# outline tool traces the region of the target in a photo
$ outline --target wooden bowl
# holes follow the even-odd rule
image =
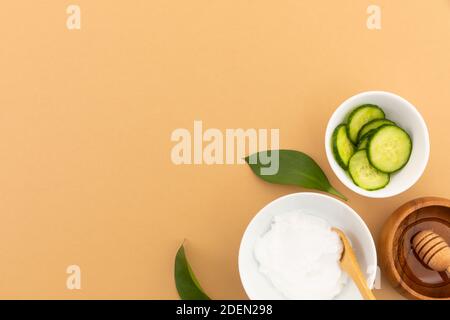
[[[423,230],[432,230],[444,238],[450,245],[450,200],[436,197],[425,197],[410,201],[398,208],[390,217],[384,226],[379,241],[379,257],[383,274],[387,276],[394,287],[407,298],[425,300],[450,300],[450,274],[445,272],[438,273],[432,270],[422,263],[411,247],[411,239],[414,235]]]

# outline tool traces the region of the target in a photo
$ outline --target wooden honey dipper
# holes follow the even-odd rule
[[[440,272],[450,272],[450,247],[442,237],[430,230],[426,230],[420,232],[413,237],[412,241],[412,245],[417,255],[422,261],[426,265],[435,271]]]

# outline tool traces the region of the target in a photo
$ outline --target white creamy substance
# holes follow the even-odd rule
[[[288,299],[300,300],[305,299],[320,299],[327,300],[332,299],[340,293],[347,280],[347,276],[341,270],[339,262],[343,248],[342,243],[337,233],[333,232],[328,222],[322,219],[299,210],[278,215],[274,217],[269,231],[260,237],[257,241],[254,252],[255,257],[259,264],[259,270],[270,280],[274,287]]]

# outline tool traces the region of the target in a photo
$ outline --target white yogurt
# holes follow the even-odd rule
[[[342,243],[338,235],[332,231],[328,222],[322,219],[299,210],[274,216],[270,230],[258,239],[254,251],[255,257],[259,264],[259,270],[270,280],[274,287],[288,299],[300,300],[305,299],[320,299],[327,300],[332,299],[340,293],[347,280],[345,273],[341,270],[339,262],[343,248]]]

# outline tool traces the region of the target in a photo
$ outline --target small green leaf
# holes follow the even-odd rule
[[[244,158],[256,175],[265,181],[276,184],[295,185],[306,188],[327,192],[346,200],[348,199],[335,189],[331,185],[325,174],[316,162],[310,157],[304,153],[292,150],[272,150],[274,151],[260,152]],[[275,174],[271,175],[262,174],[260,170],[269,166],[261,162],[261,158],[266,159],[270,156],[272,152],[278,152],[279,157],[278,170]]]
[[[182,300],[210,300],[210,298],[205,294],[193,272],[186,258],[184,247],[182,244],[176,255],[175,262],[174,274],[176,286],[179,295]]]

